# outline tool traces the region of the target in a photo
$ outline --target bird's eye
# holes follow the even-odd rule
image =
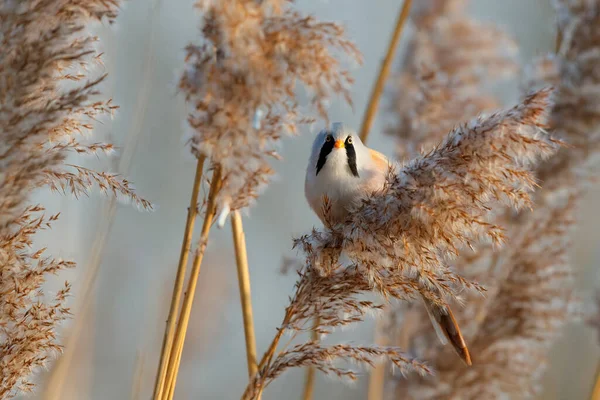
[[[328,135],[326,138],[326,142],[331,142],[332,140],[332,136]]]
[[[353,142],[353,141],[352,137],[348,137],[347,139],[347,143],[350,144],[354,143]]]

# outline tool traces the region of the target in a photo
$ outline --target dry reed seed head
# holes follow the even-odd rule
[[[448,266],[448,261],[464,243],[474,243],[484,235],[499,241],[501,229],[490,222],[494,209],[502,205],[518,207],[528,203],[533,181],[530,169],[537,159],[552,154],[558,146],[544,129],[550,91],[542,90],[529,96],[519,105],[488,117],[476,119],[454,130],[434,149],[398,169],[391,169],[384,189],[367,197],[351,212],[346,222],[321,230],[317,230],[294,241],[294,246],[304,254],[305,261],[280,330],[305,331],[312,329],[310,321],[318,320],[317,333],[326,334],[339,327],[362,321],[367,314],[381,310],[382,305],[358,297],[368,293],[379,294],[385,299],[411,300],[421,295],[439,304],[444,304],[464,287],[482,291],[480,286],[454,273]],[[250,398],[284,370],[295,366],[312,365],[326,372],[349,377],[355,376],[345,369],[322,364],[321,357],[327,354],[327,360],[350,358],[361,363],[368,363],[361,347],[323,346],[312,342],[281,353],[271,363],[267,363],[248,388]],[[403,367],[414,364],[401,358],[394,359],[399,350],[393,349],[386,353],[375,353],[390,357],[392,362]],[[341,265],[340,256],[344,252],[351,265]]]
[[[402,382],[400,386],[412,394],[407,398],[469,398],[477,394],[491,399],[510,398],[534,398],[539,392],[539,379],[546,368],[548,351],[569,318],[573,305],[573,273],[567,255],[570,244],[570,236],[574,223],[573,215],[579,195],[575,194],[560,205],[550,210],[546,207],[537,209],[515,235],[499,270],[508,271],[497,278],[501,289],[493,297],[483,321],[464,318],[465,322],[477,327],[470,341],[472,354],[476,355],[473,366],[466,369],[445,354],[432,352],[423,345],[415,353],[420,357],[429,356],[436,371],[436,381]],[[427,397],[422,393],[431,393]]]
[[[342,28],[334,23],[320,22],[309,16],[303,16],[294,10],[291,2],[280,0],[258,2],[251,0],[228,0],[224,1],[198,1],[197,6],[203,13],[203,44],[188,46],[186,68],[179,85],[191,107],[188,123],[192,130],[190,142],[193,152],[204,154],[223,167],[224,182],[217,204],[228,204],[231,210],[246,207],[254,200],[273,174],[270,163],[274,159],[282,136],[296,133],[297,125],[311,120],[300,116],[294,93],[299,85],[303,87],[312,95],[312,103],[320,117],[326,118],[325,105],[332,94],[341,95],[350,103],[349,85],[353,82],[348,72],[337,59],[342,53],[351,59],[360,60],[360,54],[353,43],[344,38]]]
[[[507,34],[489,23],[478,23],[463,14],[464,1],[424,1],[414,8],[411,15],[415,21],[416,31],[409,45],[409,49],[400,73],[395,80],[390,110],[397,118],[397,122],[386,129],[388,133],[399,138],[399,158],[412,158],[422,149],[429,150],[450,130],[457,124],[469,120],[484,111],[496,109],[499,105],[490,92],[491,87],[505,79],[513,77],[518,70],[516,43]]]
[[[528,77],[525,83],[528,88],[537,87],[551,83],[556,87],[556,98],[550,121],[550,127],[558,136],[570,145],[557,156],[541,166],[538,175],[554,193],[564,187],[572,186],[571,181],[577,181],[584,185],[594,178],[600,164],[600,112],[597,108],[600,98],[600,74],[597,70],[597,66],[600,61],[600,50],[598,46],[600,39],[600,14],[598,1],[578,1],[557,1],[557,7],[559,27],[563,35],[563,40],[557,55],[540,58],[530,67]]]
[[[353,381],[358,379],[359,371],[349,368],[343,364],[373,367],[382,357],[390,360],[398,371],[403,374],[411,372],[416,372],[421,375],[431,374],[431,370],[426,365],[403,353],[397,347],[367,346],[341,344],[326,346],[313,341],[296,345],[278,357],[269,373],[268,380],[273,380],[287,369],[296,367],[311,366],[326,374],[330,374],[342,379]]]
[[[106,76],[90,76],[85,69],[88,64],[99,60],[94,44],[97,39],[87,32],[86,25],[94,21],[114,19],[120,2],[112,0],[68,0],[0,2],[0,36],[3,50],[0,59],[0,124],[2,131],[0,148],[0,398],[10,398],[33,389],[31,375],[49,362],[60,349],[56,336],[56,327],[70,314],[65,302],[70,288],[68,283],[52,297],[45,296],[42,287],[48,275],[75,266],[72,262],[51,257],[33,244],[33,235],[43,229],[49,228],[59,215],[44,215],[44,207],[29,204],[30,195],[42,185],[79,195],[86,194],[92,183],[107,191],[129,198],[145,209],[151,205],[134,193],[129,182],[111,174],[99,173],[64,163],[69,151],[81,154],[110,153],[112,145],[99,143],[84,144],[78,137],[91,129],[93,121],[105,114],[111,114],[117,107],[110,102],[100,99],[98,86]]]
[[[587,87],[579,83],[595,75],[581,65],[597,51],[587,48],[587,57],[575,51],[569,60],[562,56],[541,58],[533,67],[525,86],[530,89],[551,84],[556,88],[547,127],[568,144],[559,154],[541,163],[536,170],[538,179],[542,181],[544,187],[535,196],[535,212],[514,214],[507,212],[496,216],[495,223],[508,226],[507,236],[512,242],[499,253],[485,252],[479,256],[468,258],[463,257],[454,264],[468,276],[479,276],[489,289],[485,297],[471,296],[463,309],[458,309],[457,317],[469,343],[474,363],[468,370],[446,350],[440,351],[437,339],[418,330],[413,336],[413,351],[420,359],[428,359],[437,373],[435,381],[397,381],[397,391],[403,397],[424,399],[482,397],[495,399],[516,397],[533,398],[539,391],[539,379],[546,365],[548,351],[566,322],[572,319],[574,305],[577,301],[573,293],[572,270],[566,252],[570,245],[570,233],[575,223],[573,215],[582,192],[581,179],[572,179],[590,176],[588,157],[594,153],[592,145],[588,153],[583,154],[570,143],[592,143],[598,127],[592,113],[580,112],[574,108],[585,110],[589,99]],[[579,4],[578,12],[585,12],[590,16],[596,15],[598,4],[595,0],[596,5],[586,2],[569,2],[571,6]],[[594,18],[581,18],[572,15],[582,37],[594,31],[584,27]],[[564,40],[561,55],[571,44]],[[570,130],[570,125],[577,127],[574,132]],[[568,17],[560,22],[566,25]]]

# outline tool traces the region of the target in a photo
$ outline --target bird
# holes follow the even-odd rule
[[[383,188],[390,165],[390,162],[385,155],[364,145],[357,133],[339,121],[331,124],[331,128],[321,130],[314,139],[305,177],[305,196],[310,207],[325,226],[343,222],[352,208],[359,201],[367,195]],[[437,304],[431,300],[421,296],[437,336],[443,345],[449,342],[456,353],[467,365],[471,365],[471,356],[459,326],[449,306]],[[323,202],[326,197],[330,206],[325,213]]]

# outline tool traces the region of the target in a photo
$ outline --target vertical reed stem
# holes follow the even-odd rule
[[[258,363],[257,371],[259,372],[263,370],[270,363],[280,341],[285,329],[281,328],[283,329],[279,329],[277,333],[273,339],[267,351],[263,355],[259,364]],[[287,326],[291,317],[290,312],[290,308],[286,309],[286,313],[281,325],[283,327]],[[254,382],[250,382],[247,386],[241,398],[247,400],[249,392],[252,388]],[[263,390],[262,383],[258,389],[258,394],[253,398],[259,399],[261,395]]]
[[[315,377],[316,372],[314,366],[310,366],[307,370],[305,380],[305,384],[304,391],[302,399],[304,400],[308,400],[312,399],[314,391]],[[313,329],[311,333],[311,339],[316,343],[319,339],[317,329],[320,324],[319,318],[315,318],[313,325]]]
[[[201,184],[203,169],[206,157],[202,155],[198,158],[193,186],[181,248],[177,273],[174,285],[171,303],[166,325],[162,346],[159,368],[156,378],[154,390],[153,399],[157,400],[161,398],[163,394],[166,376],[166,369],[169,364],[174,337],[177,317],[184,283],[195,223],[198,212],[198,201],[199,191]]]
[[[596,371],[594,387],[593,388],[590,396],[590,400],[600,400],[600,363],[599,363]]]
[[[385,58],[381,66],[377,80],[373,88],[367,108],[364,115],[360,133],[360,138],[365,144],[375,117],[386,80],[389,75],[394,55],[399,44],[402,31],[405,23],[409,16],[412,0],[404,0],[403,4],[400,10],[392,36],[390,40]],[[383,388],[385,381],[385,363],[379,363],[373,370],[370,375],[368,393],[368,400],[379,400],[383,398]],[[376,326],[376,337],[378,334],[378,329]]]
[[[176,329],[166,372],[166,379],[163,391],[163,399],[170,400],[173,398],[177,375],[180,363],[192,306],[199,275],[203,258],[207,245],[209,233],[216,211],[216,197],[220,189],[221,183],[221,168],[217,165],[214,170],[211,182],[205,218],[203,224],[199,241],[199,245],[194,258],[192,269],[187,288],[184,298],[179,321]]]
[[[251,300],[251,295],[249,273],[246,246],[241,215],[238,211],[234,211],[231,216],[232,230],[234,243],[240,295],[243,316],[247,362],[249,377],[251,378],[257,373],[256,347]]]
[[[368,391],[367,400],[378,400],[383,398],[385,379],[385,375],[387,363],[384,359],[381,362],[376,364],[369,377]],[[384,342],[384,337],[381,333],[383,322],[383,318],[379,318],[376,320],[375,335],[375,344],[382,345],[387,345]]]
[[[138,351],[136,359],[132,388],[130,398],[130,400],[140,400],[142,388],[142,384],[144,372],[144,354]]]
[[[385,82],[389,74],[394,55],[398,45],[403,27],[409,15],[412,0],[404,0],[403,4],[397,19],[396,23],[387,51],[385,58],[381,66],[377,80],[373,88],[369,102],[363,118],[363,121],[360,132],[360,137],[363,143],[366,141],[377,111],[380,99],[383,92]]]

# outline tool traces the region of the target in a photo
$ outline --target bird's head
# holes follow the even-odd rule
[[[313,144],[310,160],[309,171],[314,176],[318,176],[324,172],[339,175],[358,178],[360,175],[361,160],[365,160],[365,152],[369,150],[364,146],[359,137],[356,133],[339,123],[333,123],[331,129],[323,129],[316,137]]]

